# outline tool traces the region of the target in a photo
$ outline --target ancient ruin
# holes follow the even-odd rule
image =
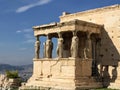
[[[21,79],[19,78],[9,78],[5,75],[4,74],[0,74],[0,90],[11,90],[18,89],[19,88],[21,83]]]
[[[45,25],[35,26],[33,27],[34,31],[34,36],[36,37],[35,48],[35,58],[33,59],[33,63],[34,67],[32,76],[25,85],[20,88],[20,89],[31,88],[29,89],[37,88],[35,89],[56,90],[73,90],[86,89],[103,87],[116,88],[120,88],[119,81],[120,83],[120,64],[119,66],[120,57],[119,52],[120,54],[120,43],[119,45],[120,37],[120,5],[112,5],[114,6],[110,6],[102,8],[75,13],[72,14],[64,12],[62,16],[60,16],[60,22],[47,24]],[[48,38],[45,40],[44,44],[38,39],[43,36]],[[52,54],[53,48],[56,48],[56,51],[57,57],[52,57],[53,55]],[[58,42],[57,43],[57,47],[54,47],[54,41],[53,43],[52,38],[56,38]],[[41,52],[40,51],[42,43],[44,46],[44,50]],[[40,57],[41,53],[42,53],[44,57]]]

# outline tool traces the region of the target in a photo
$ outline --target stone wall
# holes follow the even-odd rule
[[[51,77],[55,78],[53,77],[57,78],[61,77],[65,77],[70,78],[68,77],[73,77],[74,80],[76,78],[74,77],[89,76],[87,77],[91,76],[91,66],[92,68],[91,64],[92,66],[91,62],[93,61],[89,60],[85,60],[75,59],[61,58],[63,59],[55,59],[57,60],[50,59],[44,60],[46,59],[42,60],[43,59],[38,60],[34,60],[34,68],[33,77],[34,75],[37,76],[41,76],[41,77],[43,76],[47,78]]]
[[[5,90],[18,89],[18,88],[21,84],[21,79],[20,78],[16,78],[12,79],[13,78],[7,78],[6,75],[2,74],[0,74],[0,90]]]
[[[82,60],[78,58],[79,59],[71,58],[63,58],[59,59],[54,59],[56,60],[50,59],[34,59],[34,70],[33,75],[26,84],[26,85],[20,88],[20,90],[28,89],[29,88],[33,87],[35,90],[35,87],[39,87],[40,88],[44,87],[45,88],[50,88],[52,90],[77,90],[81,89],[96,88],[102,87],[101,83],[98,81],[93,77],[91,77],[91,70],[92,60]],[[48,89],[44,89],[46,90]]]
[[[70,14],[65,14],[67,15],[60,16],[60,22],[64,22],[76,19],[82,20],[95,23],[98,24],[103,25],[104,27],[101,31],[101,41],[100,46],[99,50],[100,48],[100,53],[97,57],[96,62],[97,60],[97,65],[102,65],[101,67],[101,71],[103,72],[106,70],[104,69],[106,66],[108,71],[107,76],[109,77],[108,86],[110,85],[110,81],[111,83],[116,83],[117,86],[117,83],[115,81],[120,80],[119,77],[120,79],[120,72],[119,74],[120,68],[119,62],[120,60],[120,5],[112,5],[114,6],[110,6],[102,8],[91,10],[81,12]],[[112,77],[116,77],[114,81],[111,81],[112,80]],[[100,68],[99,69],[100,71]],[[105,76],[106,78],[106,75]]]

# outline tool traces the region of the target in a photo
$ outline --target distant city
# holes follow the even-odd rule
[[[27,81],[30,77],[32,74],[33,65],[31,64],[18,66],[15,66],[7,64],[0,64],[0,74],[5,74],[6,69],[7,70],[12,71],[18,71],[19,75],[22,79],[23,81]]]

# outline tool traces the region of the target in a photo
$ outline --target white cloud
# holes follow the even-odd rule
[[[34,7],[43,5],[48,3],[52,1],[53,0],[39,0],[38,2],[30,4],[25,6],[19,7],[16,11],[16,13],[21,13],[26,11]]]
[[[21,33],[22,31],[21,30],[17,30],[16,33]]]
[[[35,41],[35,39],[29,39],[24,42],[25,43],[34,43]]]
[[[31,28],[27,28],[29,29],[17,30],[16,33],[19,33],[24,35],[25,42],[24,40],[23,43],[34,43],[35,41],[34,34],[33,36],[32,29]]]
[[[27,33],[32,32],[32,29],[31,28],[27,28],[29,29],[17,30],[16,33]]]

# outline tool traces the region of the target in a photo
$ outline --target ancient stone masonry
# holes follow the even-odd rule
[[[119,67],[120,69],[119,62],[120,58],[119,53],[120,51],[118,45],[118,40],[120,39],[116,39],[119,36],[118,31],[119,33],[120,14],[120,10],[119,5],[114,5],[116,6],[111,6],[103,8],[88,11],[71,14],[69,13],[63,13],[63,14],[60,18],[60,22],[47,24],[45,25],[35,26],[33,27],[34,31],[34,36],[36,37],[35,48],[35,57],[33,60],[34,67],[32,76],[25,85],[19,89],[38,88],[44,89],[59,90],[57,89],[64,90],[74,90],[95,88],[104,87],[116,88],[120,88],[118,84],[118,83],[120,79]],[[40,37],[43,36],[47,37],[46,41],[42,43],[40,43],[39,37]],[[53,58],[52,55],[53,48],[56,48],[56,51],[57,57]],[[53,43],[52,38],[56,38],[57,40],[57,47],[54,46],[54,41]],[[44,48],[43,52],[39,52],[41,51],[40,48],[42,44]],[[43,53],[43,58],[38,56]],[[117,35],[117,37],[115,36],[112,35]]]
[[[9,90],[18,89],[18,87],[19,87],[21,83],[21,79],[20,78],[16,78],[16,80],[14,77],[14,79],[6,77],[6,75],[2,74],[0,74],[0,90]]]
[[[91,38],[97,39],[98,38],[97,35],[99,35],[102,27],[103,26],[92,23],[87,22],[75,19],[75,20],[70,21],[68,22],[58,23],[54,23],[46,25],[34,27],[34,32],[36,39],[37,37],[35,44],[35,51],[34,66],[33,75],[29,81],[26,85],[30,86],[31,85],[37,85],[40,87],[48,87],[52,88],[61,89],[66,88],[64,89],[69,89],[73,90],[77,88],[95,88],[100,87],[102,86],[101,82],[99,82],[95,81],[95,78],[91,76],[92,74],[92,69],[91,71],[92,63],[92,42]],[[46,36],[47,38],[45,42],[44,43],[44,49],[43,51],[44,56],[43,58],[39,57],[39,54],[43,52],[40,52],[39,53],[40,45],[41,45],[38,37],[42,37],[40,36]],[[52,57],[52,50],[54,46],[52,40],[51,40],[53,37],[58,38],[58,41],[56,49],[57,57],[55,58]],[[84,52],[79,50],[82,49],[78,46],[83,45],[80,43],[85,43],[85,45],[81,47],[86,51]],[[80,53],[84,53],[85,55],[84,59],[80,57]],[[95,35],[97,36],[96,37],[91,35],[93,34]],[[92,82],[89,83],[88,80]],[[68,86],[71,85],[71,87]],[[83,71],[85,70],[86,72]],[[85,82],[84,84],[82,83]],[[64,52],[64,56],[63,54]]]

